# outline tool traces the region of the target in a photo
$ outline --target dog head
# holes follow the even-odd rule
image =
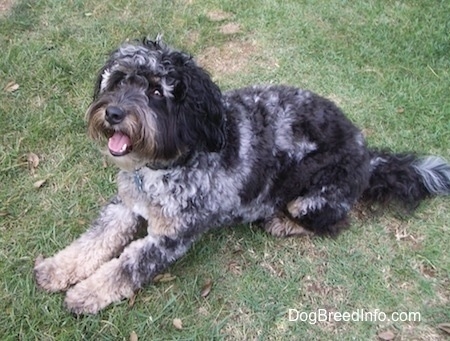
[[[221,92],[204,70],[196,64],[190,55],[164,45],[158,37],[156,41],[145,40],[141,43],[125,44],[111,53],[110,57],[100,72],[96,85],[94,99],[87,112],[88,128],[89,135],[94,139],[107,144],[107,152],[120,167],[128,169],[139,167],[146,164],[165,167],[182,162],[189,155],[196,152],[217,152],[222,148],[225,142],[224,126],[225,118]]]

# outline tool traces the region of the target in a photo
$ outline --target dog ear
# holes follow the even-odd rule
[[[112,57],[100,70],[97,77],[95,84],[93,98],[93,100],[99,99],[98,98],[100,94],[104,89],[109,81],[110,74],[109,71],[112,67],[114,63],[112,59]]]
[[[163,41],[163,36],[161,33],[157,34],[157,35],[155,40],[151,40],[149,37],[145,37],[142,41],[142,44],[150,50],[161,50],[165,48],[166,48],[166,44]]]
[[[107,70],[107,66],[104,66],[98,73],[97,78],[95,82],[94,89],[93,100],[95,100],[99,97],[101,90],[101,85],[103,77],[104,72]]]
[[[190,146],[196,148],[203,147],[212,152],[216,152],[223,148],[225,141],[225,116],[224,107],[222,101],[222,94],[219,88],[212,80],[208,73],[196,64],[189,55],[188,57],[181,55],[177,56],[183,60],[174,61],[174,65],[180,65],[177,69],[177,78],[173,92],[174,97],[175,107],[181,126],[186,128],[180,131],[181,139]]]

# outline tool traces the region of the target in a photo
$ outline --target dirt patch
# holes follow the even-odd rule
[[[210,72],[211,72],[215,79],[219,79],[225,76],[236,74],[245,70],[248,71],[250,67],[258,66],[271,68],[279,66],[276,61],[264,55],[263,50],[255,41],[243,40],[245,41],[230,41],[220,46],[213,46],[206,48],[203,52],[198,55],[197,60],[200,65]]]
[[[223,24],[220,28],[220,32],[225,35],[230,35],[238,33],[241,31],[241,26],[237,23],[230,22],[232,23]]]
[[[223,21],[228,19],[232,17],[234,15],[231,13],[220,10],[213,10],[206,13],[206,16],[210,21],[217,22]]]
[[[14,0],[0,0],[0,16],[7,14],[11,9],[14,6],[15,2]]]
[[[186,36],[186,41],[188,45],[192,47],[193,46],[198,42],[200,38],[200,34],[199,31],[195,30],[191,30],[193,31],[189,31]]]
[[[215,75],[219,75],[226,74],[224,75],[234,74],[246,68],[250,61],[251,57],[257,53],[258,49],[255,43],[244,41],[230,41],[221,46],[212,46],[207,48],[199,55],[197,59],[200,64]]]

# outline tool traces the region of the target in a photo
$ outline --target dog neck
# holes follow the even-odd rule
[[[169,161],[159,161],[157,160],[147,163],[141,167],[134,169],[134,180],[135,184],[139,191],[139,192],[143,192],[143,177],[140,171],[144,168],[148,168],[154,171],[163,170],[167,170],[182,166],[187,164],[192,158],[193,153],[186,153],[181,155],[177,158]]]
[[[149,168],[152,170],[165,170],[177,167],[184,165],[192,158],[193,154],[192,152],[188,152],[182,154],[176,158],[171,160],[156,160],[149,162],[148,162],[143,166]]]

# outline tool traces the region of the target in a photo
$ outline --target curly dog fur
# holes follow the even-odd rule
[[[254,86],[223,93],[204,70],[186,53],[170,48],[158,40],[124,44],[114,51],[100,72],[93,102],[87,112],[89,135],[106,147],[105,151],[121,169],[118,178],[118,193],[101,211],[99,216],[81,237],[52,257],[37,259],[34,271],[38,286],[48,291],[67,290],[65,302],[67,308],[77,314],[96,313],[111,303],[129,297],[185,253],[194,241],[208,230],[240,223],[258,222],[272,235],[283,237],[308,234],[335,235],[346,226],[348,213],[356,202],[363,200],[387,202],[395,201],[414,207],[427,196],[450,193],[450,165],[438,157],[417,158],[414,154],[393,154],[367,148],[363,135],[332,102],[308,91],[286,86]],[[147,233],[139,238],[135,237],[143,227]]]

